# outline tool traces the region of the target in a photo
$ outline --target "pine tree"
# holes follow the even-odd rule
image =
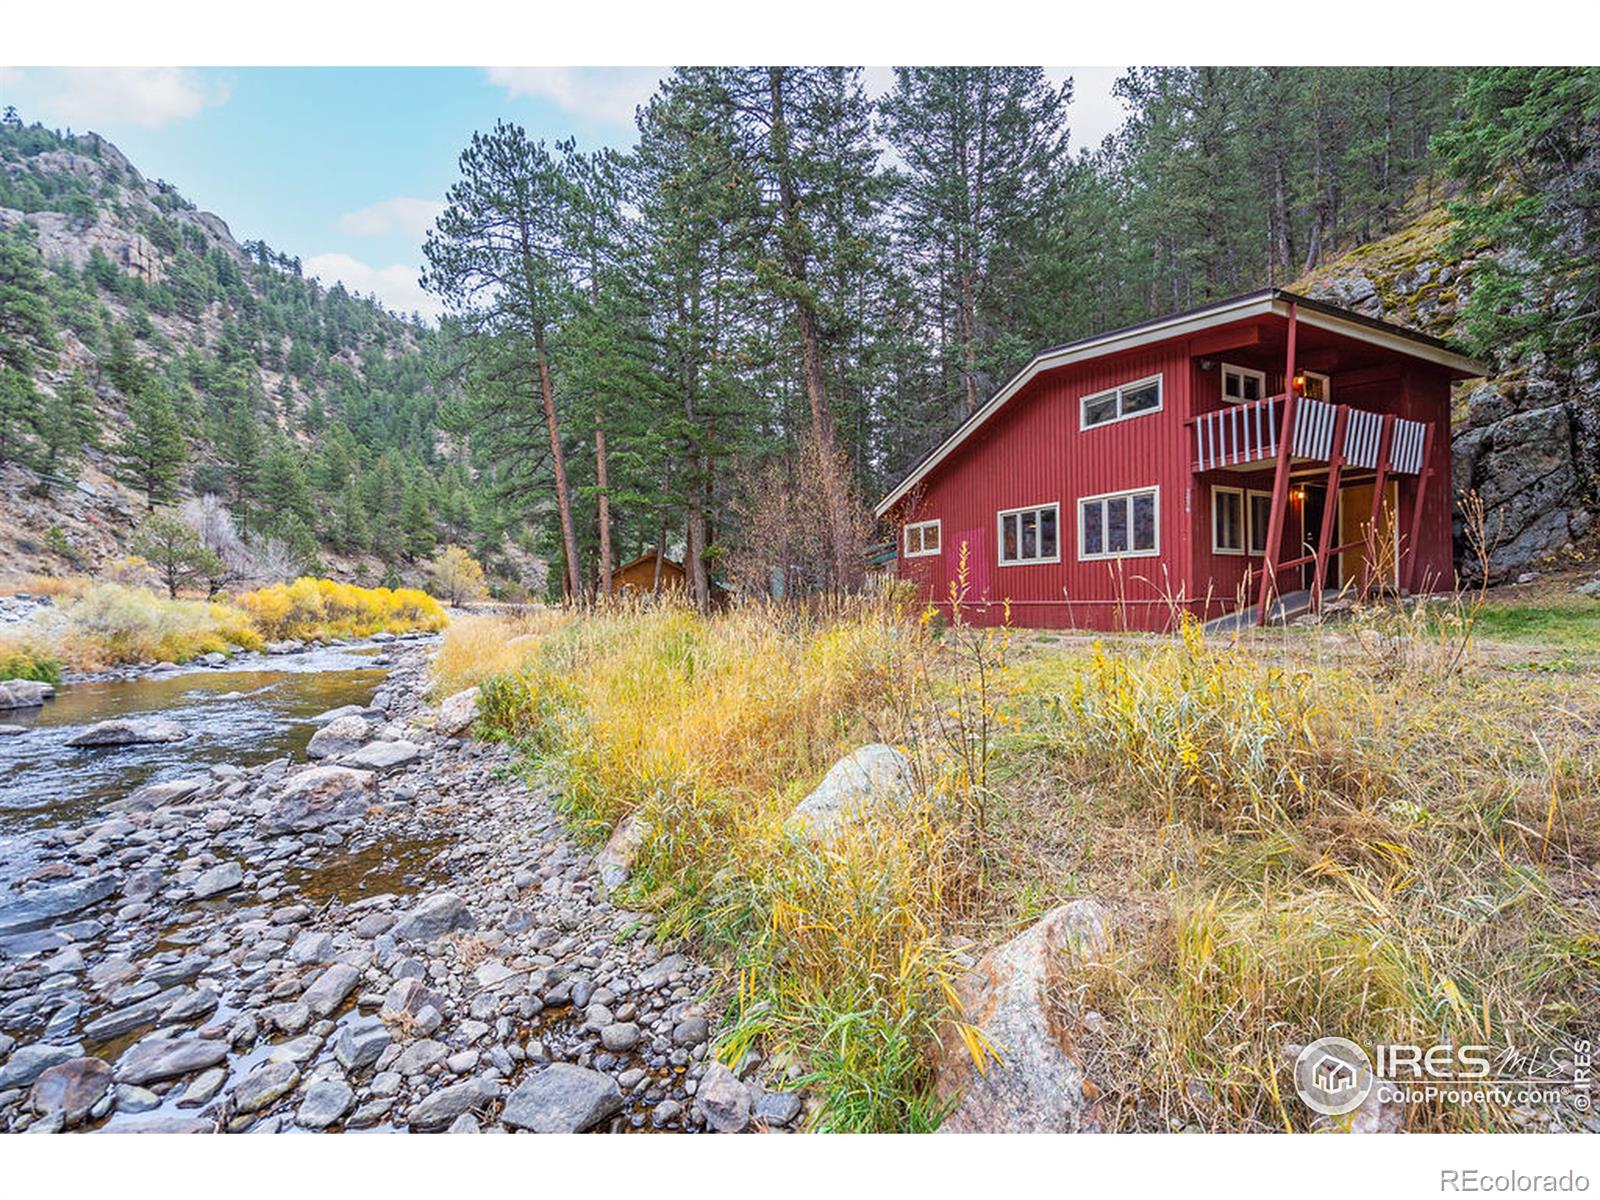
[[[133,551],[151,563],[167,587],[171,598],[176,599],[182,586],[221,571],[222,564],[219,558],[205,546],[192,526],[169,508],[151,511],[141,524],[131,544]]]
[[[157,503],[172,499],[181,470],[187,460],[187,446],[167,388],[161,381],[151,379],[132,397],[128,409],[130,424],[119,440],[114,452],[126,478],[146,494],[148,508],[153,510]]]

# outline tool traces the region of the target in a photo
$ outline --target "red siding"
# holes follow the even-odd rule
[[[1266,370],[1268,395],[1284,390],[1283,353],[1261,337],[1241,334],[1249,348],[1192,355],[1189,340],[1178,339],[1040,373],[924,478],[895,509],[893,523],[940,519],[942,550],[937,556],[899,559],[899,575],[920,582],[925,597],[946,605],[963,544],[968,548],[967,609],[970,620],[999,622],[1002,602],[1010,602],[1012,622],[1023,627],[1108,629],[1168,628],[1180,608],[1209,616],[1232,610],[1247,568],[1259,569],[1260,557],[1212,554],[1211,484],[1271,491],[1272,470],[1193,474],[1194,435],[1189,416],[1221,407],[1221,362]],[[1359,347],[1359,369],[1330,370],[1334,401],[1435,423],[1431,478],[1419,543],[1419,587],[1426,576],[1435,588],[1452,583],[1448,371],[1401,355]],[[1077,501],[1083,497],[1150,487],[1159,488],[1159,555],[1080,562]],[[999,565],[997,517],[1004,510],[1053,503],[1060,504],[1060,563]],[[1083,430],[1079,429],[1080,398],[1157,374],[1164,381],[1162,410]],[[1400,476],[1400,530],[1409,539],[1418,477]],[[1298,512],[1291,506],[1280,553],[1284,559],[1298,556],[1302,538]],[[1305,470],[1308,483],[1325,477],[1326,463]],[[1322,338],[1321,353],[1335,353],[1331,338]]]

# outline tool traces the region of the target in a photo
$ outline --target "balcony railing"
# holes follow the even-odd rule
[[[1194,471],[1204,471],[1233,468],[1276,458],[1279,450],[1286,396],[1275,396],[1202,414],[1195,419],[1196,455]],[[1296,400],[1290,446],[1293,458],[1325,462],[1331,459],[1339,405],[1303,397]],[[1384,414],[1350,407],[1344,442],[1344,460],[1350,467],[1376,469],[1383,450]],[[1423,422],[1395,417],[1390,437],[1389,472],[1417,475],[1422,470],[1426,428]]]

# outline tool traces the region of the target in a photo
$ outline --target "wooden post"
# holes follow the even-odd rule
[[[1381,526],[1380,522],[1383,509],[1395,417],[1393,413],[1385,415],[1380,435],[1370,519],[1367,527],[1370,532],[1368,540],[1368,551],[1375,551]],[[1370,582],[1372,567],[1370,554],[1363,554],[1363,589]],[[1396,566],[1396,584],[1399,576],[1397,561]],[[1398,528],[1398,511],[1394,516]]]
[[[1297,320],[1297,304],[1291,301],[1288,318],[1284,412],[1275,470],[1267,540],[1258,603],[1258,626],[1267,624],[1269,600],[1276,589],[1276,574],[1284,522],[1293,447],[1294,424],[1297,401],[1294,385]]]
[[[1335,426],[1332,439],[1326,497],[1314,567],[1312,594],[1313,610],[1320,611],[1324,587],[1324,577],[1338,506],[1338,493],[1344,458],[1344,452],[1350,407],[1342,404],[1336,407]]]
[[[1407,568],[1403,577],[1406,588],[1414,591],[1417,585],[1418,557],[1420,530],[1429,481],[1432,474],[1431,454],[1434,437],[1434,424],[1429,421],[1425,430],[1421,464],[1411,524],[1409,547],[1405,548],[1408,555]]]

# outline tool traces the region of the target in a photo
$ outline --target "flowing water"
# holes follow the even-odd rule
[[[99,807],[145,783],[181,777],[218,762],[246,766],[301,751],[314,730],[308,719],[338,705],[367,703],[384,676],[384,669],[373,664],[376,646],[349,646],[249,661],[248,669],[188,670],[147,678],[63,685],[42,707],[0,712],[0,721],[27,727],[26,733],[0,737],[0,876],[11,876],[23,864],[7,851],[19,850],[23,834],[49,826],[74,825],[93,815]],[[66,741],[85,726],[115,717],[158,714],[176,720],[192,735],[177,743],[86,749],[67,747]]]

